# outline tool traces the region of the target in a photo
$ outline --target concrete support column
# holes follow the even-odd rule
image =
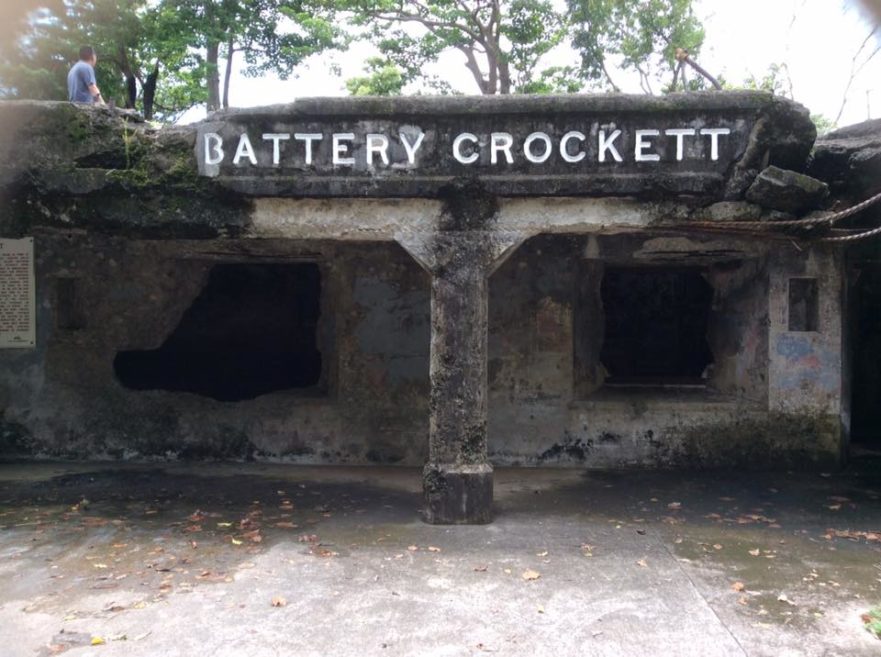
[[[493,471],[487,457],[487,356],[488,276],[524,239],[523,234],[480,231],[455,231],[429,234],[409,234],[398,236],[398,240],[431,274],[431,325],[429,458],[424,470],[425,520],[434,524],[477,524],[490,522],[492,518]]]

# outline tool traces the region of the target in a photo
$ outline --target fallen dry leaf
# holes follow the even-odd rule
[[[249,540],[255,543],[259,543],[263,540],[259,529],[257,529],[244,533],[243,536]]]
[[[881,532],[875,531],[865,531],[843,530],[827,529],[824,537],[828,540],[830,540],[834,537],[839,538],[845,538],[851,540],[858,541],[862,538],[870,542],[881,542]]]
[[[281,596],[274,596],[271,601],[271,607],[283,607],[287,605],[287,599]]]
[[[645,558],[643,558],[636,561],[636,564],[641,567],[645,568],[649,567]]]
[[[525,570],[521,576],[523,580],[528,581],[538,580],[541,576],[539,572],[529,569]]]
[[[325,558],[338,556],[338,552],[333,551],[329,549],[319,545],[314,545],[310,547],[310,552],[315,555],[319,557]]]

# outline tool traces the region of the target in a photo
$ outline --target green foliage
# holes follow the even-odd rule
[[[838,127],[835,121],[822,114],[814,113],[809,116],[816,127],[818,136],[821,136],[836,129]]]
[[[577,67],[556,67],[545,68],[539,75],[522,85],[518,91],[521,93],[534,94],[575,93],[581,90],[583,83],[578,76]]]
[[[875,607],[867,613],[863,615],[862,619],[867,630],[877,638],[881,639],[881,607]]]
[[[565,13],[558,11],[552,0],[497,0],[474,2],[456,0],[327,0],[332,8],[351,16],[352,26],[377,47],[385,59],[399,69],[405,84],[416,82],[433,91],[450,92],[449,84],[425,74],[425,67],[446,53],[457,52],[463,57],[467,72],[473,79],[482,94],[517,92],[539,84],[550,85],[561,69],[550,72],[541,62],[543,56],[562,43],[567,35],[568,23]]]
[[[0,78],[5,95],[13,97],[62,100],[67,98],[66,76],[71,65],[77,60],[81,45],[93,45],[98,56],[96,74],[104,99],[125,107],[135,107],[151,71],[156,69],[156,78],[167,71],[162,87],[164,94],[176,102],[165,114],[173,114],[186,109],[199,100],[199,96],[185,77],[188,54],[184,43],[169,43],[167,35],[155,24],[153,12],[145,0],[65,0],[53,11],[45,10],[32,15],[25,32],[0,47]]]
[[[229,106],[229,85],[233,61],[239,54],[245,61],[244,75],[257,76],[271,72],[286,80],[297,64],[310,55],[338,45],[340,32],[329,17],[301,0],[161,0],[156,10],[160,17],[159,32],[183,41],[187,48],[204,54],[204,58],[195,69],[205,80],[207,101],[210,110]],[[221,96],[219,60],[222,56],[227,61]]]
[[[305,57],[342,42],[339,31],[328,17],[300,2],[276,0],[56,0],[54,8],[32,13],[20,35],[0,43],[0,94],[10,97],[60,100],[67,97],[66,76],[82,45],[92,45],[98,53],[97,79],[104,97],[120,106],[140,107],[147,117],[173,118],[197,103],[208,102],[214,107],[227,106],[232,61],[237,55],[244,59],[246,76],[274,72],[285,80]],[[222,56],[228,61],[221,98],[218,62]]]
[[[399,95],[404,85],[404,78],[399,68],[392,62],[381,57],[368,58],[365,68],[367,75],[346,80],[346,87],[351,95],[356,96],[376,95],[380,96]]]
[[[692,0],[568,0],[568,11],[554,0],[326,0],[333,9],[351,16],[351,21],[401,73],[405,84],[417,82],[435,92],[449,89],[425,74],[425,68],[445,54],[459,51],[465,68],[483,94],[576,92],[586,85],[616,88],[607,73],[607,58],[611,56],[618,67],[640,71],[647,92],[651,91],[654,67],[662,66],[671,79],[677,46],[696,54],[703,40],[703,30],[692,11]],[[550,65],[544,60],[553,50],[571,43],[582,57],[580,65]]]
[[[618,88],[609,72],[609,64],[613,63],[622,69],[639,73],[642,88],[647,93],[653,93],[655,87],[661,80],[672,77],[677,66],[676,49],[681,48],[689,52],[692,57],[697,57],[704,40],[704,29],[694,13],[691,0],[568,0],[572,30],[572,43],[581,55],[581,74],[586,80],[606,88]]]
[[[792,99],[793,95],[792,90],[792,84],[789,73],[788,67],[786,63],[771,63],[763,77],[758,78],[754,75],[750,75],[744,82],[741,88],[756,90],[766,91],[776,95]]]
[[[228,107],[232,71],[243,62],[245,76],[272,73],[286,80],[306,57],[329,49],[344,47],[354,38],[368,39],[381,53],[366,62],[364,74],[346,82],[350,94],[399,95],[407,85],[440,93],[453,93],[451,82],[426,72],[442,57],[456,52],[466,67],[459,74],[471,77],[482,94],[578,92],[586,86],[618,89],[607,72],[610,65],[639,72],[645,92],[653,92],[656,79],[672,80],[677,46],[697,55],[704,33],[692,10],[692,0],[569,0],[565,7],[557,0],[44,0],[26,0],[22,7],[46,6],[31,16],[19,37],[0,42],[0,95],[44,99],[66,98],[66,75],[81,45],[95,45],[99,58],[97,74],[104,96],[122,106],[139,107],[147,117],[173,118],[197,103],[206,103],[210,109]],[[570,45],[576,49],[581,61],[562,65],[548,61],[555,49]],[[695,74],[686,83],[687,89],[705,88],[704,80]],[[18,10],[11,23],[19,27],[25,12]]]

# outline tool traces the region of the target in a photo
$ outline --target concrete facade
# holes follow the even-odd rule
[[[650,99],[619,96],[509,99],[308,100],[291,106],[216,115],[194,128],[153,129],[129,115],[59,104],[6,103],[0,106],[0,123],[17,127],[3,138],[1,238],[34,237],[37,308],[36,348],[0,350],[0,440],[6,452],[73,457],[140,458],[262,458],[304,463],[425,464],[426,518],[437,523],[486,522],[492,518],[492,464],[594,467],[831,467],[843,459],[849,422],[846,266],[840,247],[779,236],[687,229],[690,222],[793,218],[743,198],[767,165],[804,170],[816,134],[803,108],[765,95],[719,93]],[[318,282],[301,295],[318,309],[309,320],[289,319],[308,335],[315,376],[251,398],[228,400],[171,385],[132,384],[120,368],[120,353],[151,354],[221,339],[226,320],[251,337],[235,349],[263,349],[260,318],[215,283],[217,271],[232,264],[243,277],[272,266],[296,279],[299,265],[309,265]],[[650,342],[658,294],[683,304],[680,349],[668,358],[632,341]],[[310,164],[280,157],[295,134],[322,134]],[[555,150],[547,169],[538,169],[544,136],[531,151],[524,135],[545,134]],[[600,166],[600,151],[618,129],[621,163],[607,147],[608,167]],[[661,311],[657,330],[676,336],[676,313]],[[445,149],[463,132],[475,136],[473,151]],[[273,299],[267,291],[265,336],[272,334]],[[652,363],[628,363],[629,343]],[[243,147],[242,134],[276,135],[258,142]],[[620,299],[608,281],[621,271]],[[646,281],[643,292],[629,292],[631,280]],[[424,167],[410,150],[423,143]],[[509,167],[503,136],[513,135]],[[635,326],[619,337],[616,322]]]

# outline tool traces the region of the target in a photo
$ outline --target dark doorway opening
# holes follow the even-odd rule
[[[212,268],[206,285],[182,318],[179,324],[158,349],[118,352],[114,362],[115,374],[125,387],[138,390],[186,391],[222,401],[237,401],[251,399],[270,392],[318,386],[321,375],[321,356],[317,343],[317,324],[320,311],[320,270],[314,262],[293,264],[220,264]]]
[[[860,270],[855,298],[856,330],[852,366],[852,402],[851,435],[852,440],[874,448],[881,447],[881,265],[868,265]]]
[[[705,383],[704,372],[713,359],[707,336],[708,322],[713,294],[712,288],[697,269],[607,267],[603,277],[601,293],[605,321],[604,338],[600,358],[608,373],[606,385],[701,385]]]

